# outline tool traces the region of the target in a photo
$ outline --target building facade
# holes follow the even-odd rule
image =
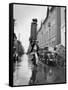
[[[33,19],[31,25],[31,31],[30,36],[30,40],[36,40],[37,38],[37,19]]]
[[[39,47],[41,48],[48,47],[54,47],[59,44],[62,43],[61,37],[62,38],[61,32],[61,28],[62,20],[63,17],[61,17],[62,15],[61,16],[62,12],[61,11],[63,8],[63,6],[61,10],[61,8],[62,7],[51,7],[49,8],[48,6],[47,15],[47,16],[41,25],[40,29],[38,31],[37,38]],[[63,21],[64,23],[64,20]],[[64,25],[64,27],[65,27],[65,26]],[[62,31],[63,31],[63,30],[62,29]]]
[[[65,33],[66,29],[65,26],[66,26],[65,23],[66,25],[65,20],[65,8],[61,8],[61,43],[65,48]]]
[[[31,28],[30,36],[29,40],[30,42],[29,47],[27,52],[31,52],[33,50],[35,43],[36,45],[37,35],[37,19],[32,19]]]

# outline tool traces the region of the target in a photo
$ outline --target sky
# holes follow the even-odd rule
[[[25,53],[28,49],[29,45],[29,40],[31,27],[31,23],[33,18],[37,18],[38,22],[37,23],[37,30],[39,30],[41,22],[43,22],[46,16],[47,12],[47,7],[45,6],[39,6],[25,5],[21,5],[15,4],[14,7],[14,11],[13,9],[14,14],[14,18],[16,21],[15,22],[14,31],[17,37],[22,43],[23,47],[24,45]]]

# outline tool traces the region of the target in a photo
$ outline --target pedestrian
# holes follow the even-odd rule
[[[33,55],[32,62],[35,67],[36,65],[36,58],[34,53]]]
[[[44,56],[45,60],[45,64],[48,64],[48,56],[46,52]]]

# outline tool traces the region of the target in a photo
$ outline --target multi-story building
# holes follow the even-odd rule
[[[64,47],[65,45],[65,28],[66,30],[65,25],[66,27],[65,23],[66,25],[65,20],[65,8],[61,8],[61,43]]]
[[[37,19],[33,19],[33,20],[31,24],[31,31],[30,36],[30,40],[36,40],[37,38]]]
[[[63,7],[53,7],[55,6],[49,8],[48,6],[47,12],[47,16],[41,25],[40,29],[38,30],[37,37],[39,47],[42,48],[50,46],[50,47],[54,47],[59,44],[60,44],[62,40],[61,41],[62,36],[61,33],[61,29],[62,19],[64,23],[65,21],[61,18],[64,18],[60,16],[63,16],[60,14],[64,11],[63,10],[62,11]],[[65,26],[64,25],[64,27],[65,27]]]
[[[29,40],[30,42],[28,50],[29,53],[32,49],[33,51],[33,48],[36,42],[37,36],[37,19],[35,18],[36,19],[32,19],[31,28],[30,36]]]

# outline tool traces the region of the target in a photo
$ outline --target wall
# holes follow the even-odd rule
[[[53,7],[52,10],[49,11],[49,15],[48,15],[46,20],[46,17],[42,25],[41,29],[38,33],[37,39],[39,42],[39,46],[44,48],[45,47],[49,46],[52,47],[57,46],[55,45],[60,44],[61,40],[61,33],[60,35],[61,31],[60,33],[61,20],[60,15],[61,17],[60,12],[60,8],[56,7]]]
[[[61,43],[64,47],[65,45],[65,8],[61,8],[61,16],[62,14],[61,19]]]

